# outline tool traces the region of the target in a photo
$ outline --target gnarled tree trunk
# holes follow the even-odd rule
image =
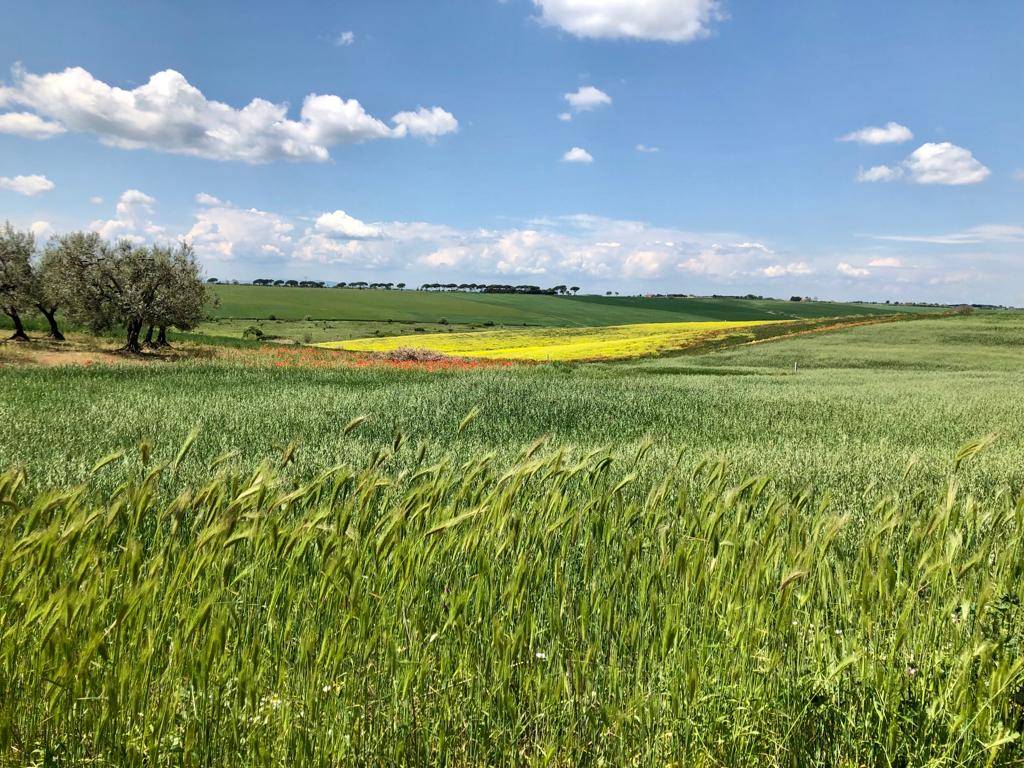
[[[146,335],[145,336],[144,343],[147,348],[154,348],[157,346],[154,342],[153,335],[154,330],[154,326],[150,324],[147,329]]]
[[[130,320],[127,326],[127,337],[125,345],[119,351],[135,354],[141,354],[142,350],[139,338],[142,327],[141,321],[135,320]]]
[[[166,326],[160,326],[158,335],[157,344],[158,347],[170,347],[166,334],[167,328]]]
[[[47,319],[49,326],[49,332],[48,337],[56,341],[64,341],[65,339],[59,328],[55,318],[56,312],[58,308],[54,306],[48,308],[41,304],[36,304],[37,308]]]
[[[14,325],[14,334],[10,337],[10,340],[19,341],[29,341],[29,338],[26,333],[21,319],[19,313],[15,310],[9,310],[5,309],[4,314],[11,318]]]

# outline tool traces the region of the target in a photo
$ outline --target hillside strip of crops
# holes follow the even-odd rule
[[[213,288],[220,302],[213,312],[218,318],[266,319],[272,316],[280,320],[328,320],[418,322],[436,322],[442,318],[453,323],[493,323],[501,325],[572,326],[596,326],[654,322],[768,320],[863,314],[888,314],[905,309],[879,305],[862,305],[834,302],[797,302],[766,300],[715,299],[667,299],[632,297],[517,295],[453,292],[273,287],[217,285]]]
[[[406,350],[430,352],[458,357],[542,362],[559,361],[610,361],[663,355],[698,349],[705,350],[740,344],[754,343],[850,326],[891,321],[911,317],[907,315],[841,318],[823,318],[814,320],[658,323],[585,328],[513,329],[425,335],[417,337],[379,337],[319,343],[319,348],[384,353]]]
[[[566,298],[570,301],[590,304],[603,309],[616,308],[638,308],[668,312],[678,315],[678,320],[745,320],[825,318],[826,317],[901,313],[924,314],[942,313],[946,308],[938,307],[907,305],[873,304],[805,300],[796,302],[757,298],[752,299],[731,297],[654,297],[581,295]]]

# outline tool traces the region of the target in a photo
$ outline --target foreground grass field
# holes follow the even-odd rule
[[[1024,403],[1019,394],[1024,358],[1024,315],[994,313],[857,327],[697,356],[615,364],[515,366],[464,371],[305,365],[254,365],[248,347],[234,357],[118,367],[0,367],[0,466],[16,468],[0,485],[1,740],[13,763],[420,765],[1019,765],[1024,712],[1024,496]]]
[[[18,492],[21,475],[0,476],[0,501],[5,505],[0,576],[4,597],[2,746],[14,760],[33,763],[355,765],[834,765],[1015,764],[1024,717],[1023,496],[1007,494],[978,502],[959,487],[959,469],[981,446],[962,449],[938,489],[910,483],[865,520],[840,513],[814,494],[777,495],[764,477],[733,485],[721,464],[674,471],[654,485],[640,483],[603,453],[528,452],[509,470],[487,456],[461,464],[420,458],[411,474],[392,467],[397,441],[358,465],[332,470],[297,488],[279,482],[269,465],[248,476],[222,473],[167,504],[158,501],[161,478],[177,465],[144,467],[139,479],[97,504],[78,491],[32,499]]]

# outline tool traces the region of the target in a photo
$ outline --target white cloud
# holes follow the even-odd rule
[[[116,210],[119,216],[127,216],[139,212],[152,213],[153,206],[157,203],[156,199],[149,195],[136,189],[128,189],[120,197],[116,207]]]
[[[562,162],[575,163],[592,163],[594,159],[590,153],[584,149],[579,147],[573,147],[564,154],[562,158]]]
[[[890,122],[881,127],[870,126],[857,130],[840,137],[838,141],[853,142],[869,145],[877,145],[891,143],[901,143],[913,139],[913,132],[907,127],[895,122]]]
[[[836,268],[839,273],[848,277],[859,278],[868,277],[872,273],[868,269],[856,267],[846,262],[839,262],[836,266]]]
[[[450,268],[457,267],[469,261],[475,253],[470,248],[463,246],[445,246],[423,256],[418,259],[419,263],[429,267]]]
[[[499,228],[459,228],[427,222],[365,221],[339,210],[307,218],[237,207],[225,202],[195,207],[193,224],[178,230],[166,230],[152,221],[157,201],[139,190],[128,190],[118,201],[116,219],[93,223],[111,238],[126,237],[139,243],[190,238],[208,268],[242,278],[288,275],[326,279],[352,279],[460,282],[527,282],[544,286],[562,282],[627,291],[684,291],[698,293],[818,293],[835,298],[854,298],[874,295],[884,298],[964,300],[963,285],[968,282],[985,300],[1018,303],[1021,270],[1016,257],[1024,237],[1024,227],[989,225],[972,229],[973,234],[955,233],[957,243],[985,238],[992,246],[953,249],[934,256],[925,249],[915,251],[913,268],[909,270],[898,252],[878,249],[871,253],[798,254],[730,232],[706,233],[584,214],[540,218]]]
[[[899,179],[902,175],[902,169],[898,168],[894,168],[883,164],[866,169],[860,169],[856,177],[857,182],[887,182]]]
[[[95,205],[100,205],[104,203],[104,198],[100,196],[92,196],[89,198],[89,202]]]
[[[608,94],[593,86],[582,86],[575,92],[564,94],[564,98],[569,104],[572,109],[577,112],[590,111],[602,106],[611,105],[612,99]]]
[[[572,114],[568,112],[563,112],[558,115],[558,118],[560,121],[567,122],[572,120]]]
[[[157,200],[137,189],[127,189],[120,197],[115,208],[116,215],[114,219],[93,221],[88,228],[99,233],[102,237],[112,240],[125,239],[135,242],[142,242],[150,238],[164,235],[164,228],[155,224],[151,219]]]
[[[960,232],[934,235],[874,235],[873,239],[899,242],[946,245],[960,245],[992,243],[1017,243],[1024,242],[1024,226],[989,224],[970,228]]]
[[[29,228],[32,233],[35,237],[37,241],[45,240],[53,234],[54,230],[51,224],[46,221],[40,220],[32,223]]]
[[[796,260],[770,269],[775,257],[772,250],[763,244],[725,235],[706,236],[675,229],[655,228],[642,222],[607,219],[586,214],[531,221],[525,226],[500,230],[455,228],[421,222],[364,222],[346,214],[325,214],[295,242],[290,258],[298,262],[386,270],[430,269],[435,280],[455,272],[459,279],[493,279],[502,276],[548,276],[552,279],[662,279],[683,272],[719,282],[761,277],[776,272],[796,277],[812,273],[812,267]],[[359,239],[353,236],[373,232],[378,236]],[[324,226],[330,221],[340,226]]]
[[[0,189],[6,189],[27,196],[34,196],[55,189],[55,184],[44,175],[19,175],[12,177],[0,177]]]
[[[990,175],[990,170],[973,157],[972,153],[968,150],[948,142],[940,143],[925,143],[912,153],[904,162],[908,177],[917,184],[963,185],[981,182]]]
[[[981,182],[991,174],[990,170],[973,157],[972,153],[966,149],[947,142],[940,143],[924,143],[896,167],[881,165],[859,171],[856,178],[861,182],[885,182],[902,179],[918,184],[964,185]]]
[[[773,252],[763,245],[754,243],[684,242],[677,244],[673,241],[665,244],[670,250],[693,254],[676,261],[677,269],[717,281],[730,281],[753,276],[766,276],[764,269],[771,269],[773,265],[767,262],[774,256]],[[689,239],[695,235],[688,235]]]
[[[541,21],[561,28],[575,36],[587,38],[623,38],[672,42],[686,42],[709,35],[711,23],[726,18],[718,0],[601,0],[532,0],[541,12]]]
[[[635,150],[641,153],[657,153],[661,150],[657,147],[647,146],[641,143],[636,145]]]
[[[814,270],[810,265],[805,262],[800,261],[786,264],[773,264],[759,270],[759,273],[766,277],[773,278],[791,276],[801,276],[813,274]]]
[[[315,229],[329,236],[351,239],[362,239],[379,237],[382,233],[379,226],[369,225],[362,221],[349,215],[340,209],[330,213],[325,213],[318,217],[315,224]]]
[[[309,233],[300,239],[290,255],[292,259],[302,262],[311,262],[323,264],[338,264],[369,268],[382,268],[389,264],[391,257],[390,249],[381,247],[373,241],[359,240],[341,240],[321,234]]]
[[[395,129],[403,135],[406,131],[413,136],[430,140],[446,134],[457,132],[459,125],[457,119],[450,113],[440,107],[426,108],[422,107],[415,111],[401,112],[392,117],[392,122],[399,126]]]
[[[196,214],[196,221],[184,237],[193,244],[199,257],[217,261],[229,261],[241,258],[248,258],[256,261],[288,258],[292,253],[293,243],[291,235],[295,225],[279,215],[255,209],[243,209],[223,203],[200,209]]]
[[[37,115],[25,112],[13,112],[0,115],[0,133],[11,134],[30,139],[47,139],[64,132],[65,128],[57,123],[44,120]]]
[[[734,245],[733,247],[740,249],[753,250],[757,250],[767,254],[771,254],[774,252],[763,244],[755,242],[742,242]]]
[[[868,267],[879,268],[901,268],[903,264],[901,259],[894,257],[882,257],[871,259],[868,263]]]
[[[0,87],[0,104],[19,104],[66,130],[94,134],[106,145],[127,149],[145,148],[212,159],[261,163],[279,160],[327,162],[331,146],[412,135],[432,138],[457,129],[455,117],[439,107],[399,113],[392,119],[393,127],[367,113],[358,100],[310,93],[304,100],[297,120],[288,118],[288,106],[256,98],[240,110],[207,98],[178,72],[168,69],[153,75],[147,83],[130,90],[111,86],[78,67],[38,76],[16,67],[13,71],[13,85]]]
[[[195,202],[200,205],[205,206],[212,206],[221,205],[222,201],[218,198],[212,195],[201,192],[195,196]]]
[[[355,41],[355,33],[351,31],[344,31],[335,39],[335,44],[340,47],[344,47],[351,46]]]
[[[622,262],[621,273],[628,278],[654,278],[662,275],[666,267],[672,262],[672,253],[663,250],[645,249],[638,249],[630,252]]]

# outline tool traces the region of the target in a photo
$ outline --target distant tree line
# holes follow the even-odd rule
[[[396,283],[388,282],[378,282],[370,283],[363,281],[357,281],[353,282],[339,282],[334,285],[334,288],[351,288],[360,289],[383,290],[393,290],[391,289],[404,290],[407,284],[403,282]]]
[[[423,291],[469,292],[490,293],[560,295],[576,294],[581,288],[577,286],[558,285],[548,288],[532,285],[487,284],[480,283],[425,283],[416,290]],[[251,281],[251,285],[265,287],[297,287],[324,288],[328,285],[324,281],[260,278]],[[401,290],[406,289],[406,283],[353,281],[349,282],[342,281],[336,283],[331,287],[340,289]],[[216,284],[220,282],[217,278],[208,278],[207,283]],[[231,283],[238,284],[238,280]]]
[[[272,287],[293,287],[316,288],[324,288],[328,286],[325,281],[261,278],[252,280],[251,284],[255,286]],[[355,281],[353,282],[339,282],[334,284],[333,288],[380,289],[389,290],[396,289],[401,290],[406,287],[406,283],[402,282],[397,283],[391,282],[370,283],[363,281]],[[217,284],[221,282],[216,278],[210,278],[206,281],[211,284]],[[238,281],[232,281],[233,284],[238,284]]]
[[[190,244],[140,246],[124,239],[112,244],[93,232],[76,232],[53,237],[40,251],[31,232],[15,230],[8,222],[0,232],[0,308],[14,326],[13,340],[28,341],[23,318],[35,312],[47,319],[50,339],[65,340],[58,322],[58,315],[97,334],[121,327],[126,337],[122,351],[141,353],[143,344],[154,348],[168,345],[166,329],[190,330],[205,318],[206,306],[215,298],[208,292]]]
[[[577,286],[569,287],[565,285],[559,285],[545,289],[535,285],[480,284],[476,283],[426,283],[421,286],[419,290],[428,291],[444,291],[489,293],[520,294],[565,295],[570,292],[575,294],[581,289]]]
[[[292,279],[285,280],[277,279],[262,278],[253,280],[251,284],[255,286],[299,287],[322,288],[326,287],[326,282],[320,281],[304,280],[300,281]],[[214,278],[207,282],[216,282],[218,281]]]

